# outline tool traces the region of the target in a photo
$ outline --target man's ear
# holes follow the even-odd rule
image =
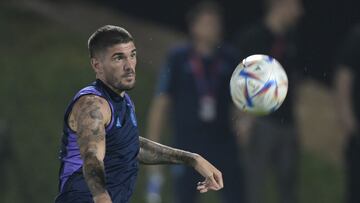
[[[100,59],[98,59],[94,57],[95,58],[91,58],[90,61],[92,67],[96,74],[102,73],[103,72],[101,64],[102,63],[98,60]]]

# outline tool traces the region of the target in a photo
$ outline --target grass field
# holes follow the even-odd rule
[[[93,74],[88,64],[88,55],[86,49],[86,41],[88,37],[30,12],[5,5],[0,7],[0,64],[1,70],[0,79],[1,109],[0,118],[7,118],[11,122],[12,154],[13,160],[6,168],[8,173],[3,177],[6,187],[0,191],[0,202],[18,203],[23,202],[51,202],[56,194],[57,188],[58,161],[57,156],[61,134],[63,112],[68,102],[76,91],[84,85],[93,80]],[[316,155],[308,152],[302,152],[301,157],[299,183],[299,196],[302,203],[335,203],[342,202],[343,196],[343,174],[341,168],[317,157]],[[137,88],[131,93],[136,104],[138,119],[142,126],[140,132],[144,131],[145,121],[147,110],[154,86],[155,74],[154,70],[146,69],[140,58],[138,66]],[[140,176],[132,202],[137,203],[144,202],[145,177],[145,168],[141,167]],[[266,188],[266,198],[271,202],[278,202],[274,188],[275,184],[271,175]],[[164,192],[164,203],[171,202],[171,189],[171,179],[168,174]],[[204,203],[215,203],[218,197],[214,192],[201,196]]]

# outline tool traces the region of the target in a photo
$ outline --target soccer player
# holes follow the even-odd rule
[[[197,188],[201,193],[210,190],[220,190],[223,186],[222,173],[206,160],[197,154],[172,148],[153,142],[138,135],[138,126],[135,115],[135,108],[130,98],[125,91],[131,90],[135,84],[136,50],[133,38],[126,30],[120,27],[107,25],[98,29],[89,39],[88,44],[91,65],[96,74],[96,81],[78,92],[75,96],[66,110],[64,118],[64,128],[60,156],[61,164],[59,176],[59,194],[55,201],[59,203],[82,203],[86,202],[105,203],[128,203],[133,192],[138,170],[138,162],[145,164],[182,164],[192,167],[206,179],[198,183]]]

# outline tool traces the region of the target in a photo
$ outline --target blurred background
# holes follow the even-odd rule
[[[91,0],[87,1],[61,0],[1,0],[0,5],[0,93],[1,97],[0,126],[0,202],[18,203],[23,202],[52,202],[57,193],[59,164],[58,157],[64,111],[69,101],[78,90],[93,80],[94,76],[89,63],[87,48],[87,38],[99,27],[106,24],[120,25],[130,31],[135,39],[138,52],[137,79],[137,86],[130,94],[135,102],[141,135],[145,136],[147,118],[157,82],[157,76],[169,49],[180,42],[186,40],[188,30],[185,15],[198,1],[191,0],[167,1],[163,0],[155,1]],[[340,125],[335,95],[334,79],[338,60],[339,50],[351,29],[360,19],[359,2],[354,0],[336,0],[320,1],[302,0],[304,11],[296,30],[301,63],[301,72],[305,80],[301,83],[296,101],[296,121],[299,128],[300,157],[298,167],[298,202],[324,202],[331,203],[346,202],[346,176],[344,160],[344,154],[347,138]],[[263,19],[265,11],[262,0],[223,0],[218,2],[223,8],[225,28],[224,35],[225,41],[231,43],[241,31]],[[136,190],[132,198],[133,203],[146,202],[147,186],[146,167],[141,167]],[[172,202],[172,197],[175,192],[172,188],[173,181],[169,168],[164,167],[165,178],[161,192],[162,203]],[[266,202],[280,202],[276,190],[276,180],[271,174],[266,180],[265,191]],[[200,197],[201,202],[212,203],[221,202],[218,193],[211,192]],[[171,144],[171,133],[166,130],[169,135],[161,138],[162,143]],[[238,63],[243,58],[239,54]]]

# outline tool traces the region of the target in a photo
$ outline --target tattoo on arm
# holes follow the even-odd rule
[[[83,173],[88,186],[93,196],[106,192],[105,186],[106,188],[105,179],[104,166],[102,161],[98,160],[98,159],[94,153],[90,152],[89,152],[85,154],[84,158]]]
[[[93,196],[106,192],[105,176],[105,172],[104,168],[103,159],[105,148],[105,137],[104,116],[101,110],[101,106],[102,102],[99,98],[92,96],[87,96],[86,98],[82,98],[77,107],[74,107],[75,118],[77,125],[77,139],[80,151],[83,161],[83,171],[84,177],[91,192]]]
[[[139,162],[143,164],[153,165],[156,164],[183,164],[191,166],[193,166],[195,163],[196,154],[178,149],[173,148],[157,143],[142,137],[140,137],[140,151],[138,157]]]

